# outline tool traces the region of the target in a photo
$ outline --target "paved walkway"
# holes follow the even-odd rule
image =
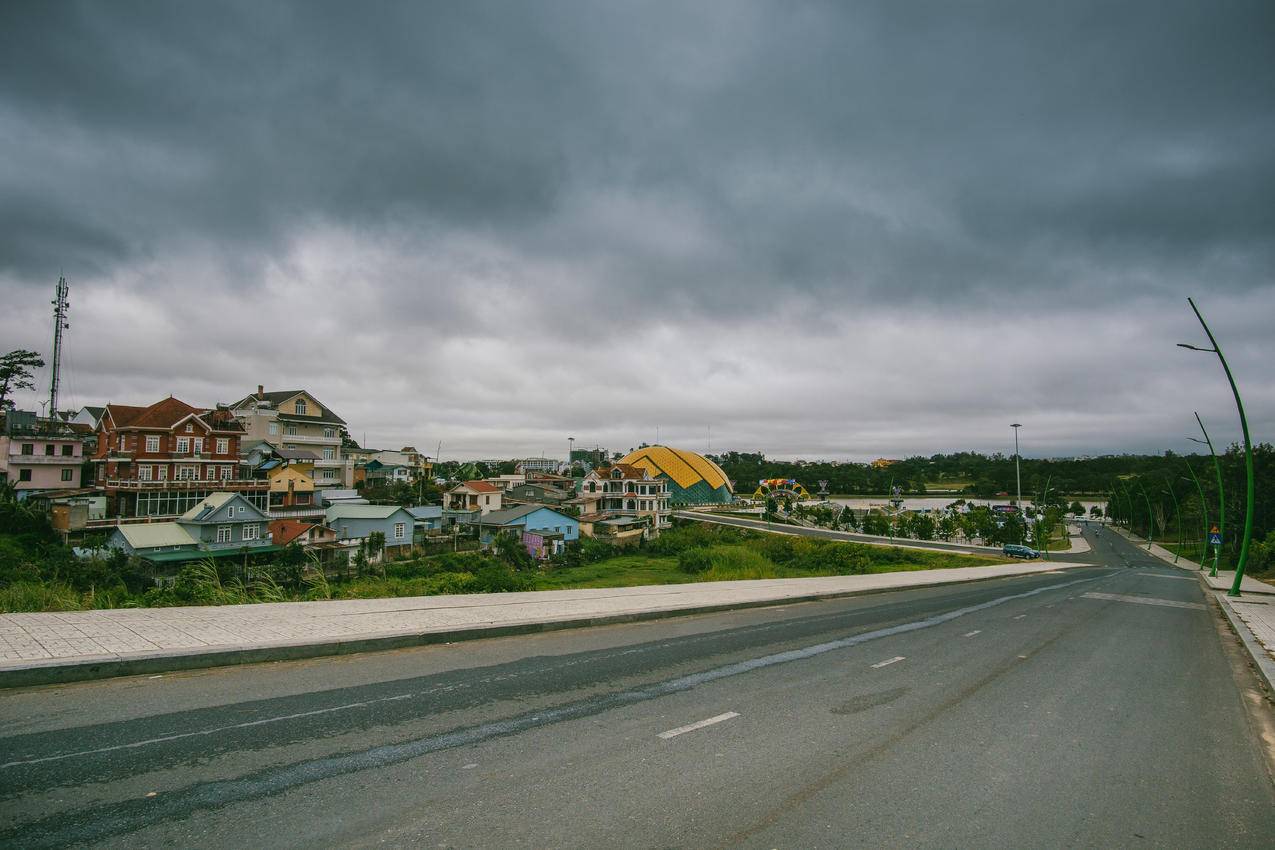
[[[296,658],[567,626],[617,622],[639,618],[978,580],[1053,571],[1059,565],[1034,561],[1029,563],[837,577],[699,583],[618,588],[196,607],[138,608],[72,612],[0,614],[0,685],[41,680],[36,671],[59,668],[45,680],[82,678],[282,658]]]

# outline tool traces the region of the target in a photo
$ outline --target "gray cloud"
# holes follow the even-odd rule
[[[308,386],[375,442],[444,442],[469,455],[559,451],[566,432],[621,448],[660,436],[700,447],[712,425],[714,447],[760,448],[774,454],[871,455],[1001,446],[1003,420],[1036,417],[1040,452],[1157,449],[1177,440],[1194,403],[1228,409],[1215,364],[1173,350],[1171,342],[1199,337],[1184,296],[1200,296],[1244,379],[1259,437],[1275,423],[1267,317],[1275,310],[1275,116],[1274,14],[1266,3],[695,4],[606,8],[595,4],[27,3],[0,10],[0,297],[13,306],[0,320],[5,343],[45,349],[45,291],[63,267],[72,281],[74,390],[80,401],[137,401],[171,392],[199,403],[229,399],[259,384]]]

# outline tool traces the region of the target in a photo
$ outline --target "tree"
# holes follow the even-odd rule
[[[12,393],[22,390],[31,390],[35,389],[32,370],[45,367],[45,363],[36,352],[17,348],[0,358],[0,410],[8,409],[14,404],[10,398]]]
[[[1067,513],[1078,516],[1083,516],[1084,512],[1084,508],[1079,501],[1072,501],[1070,505],[1067,509]]]

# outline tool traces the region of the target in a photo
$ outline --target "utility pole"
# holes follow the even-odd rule
[[[1014,429],[1015,447],[1016,481],[1017,489],[1017,504],[1020,510],[1022,509],[1021,480],[1021,476],[1018,435],[1018,430],[1022,425],[1019,423],[1013,423],[1010,427]]]
[[[60,378],[62,335],[63,329],[69,329],[69,323],[66,318],[69,311],[68,286],[64,276],[60,276],[55,292],[55,298],[51,303],[55,306],[54,315],[54,335],[52,365],[49,402],[49,416],[56,420],[58,416],[57,400]]]

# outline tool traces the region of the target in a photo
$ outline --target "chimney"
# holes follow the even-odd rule
[[[264,396],[264,386],[259,384],[257,390],[257,398],[261,400]]]

